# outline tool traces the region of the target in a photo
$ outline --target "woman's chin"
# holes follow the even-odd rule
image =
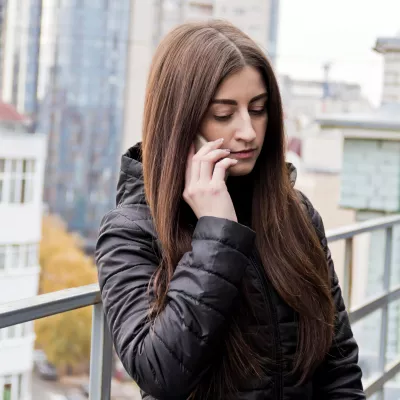
[[[234,166],[229,169],[229,175],[232,176],[243,176],[247,175],[251,173],[254,167],[253,163],[243,163],[239,162],[238,164]]]

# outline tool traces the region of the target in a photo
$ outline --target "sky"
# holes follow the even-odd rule
[[[327,62],[331,62],[330,79],[357,83],[361,85],[363,93],[374,105],[378,105],[380,101],[383,76],[383,56],[373,51],[377,37],[388,36],[396,36],[400,31],[400,0],[280,0],[280,15],[278,39],[278,54],[277,69],[278,73],[287,74],[294,78],[305,79],[323,79],[324,75],[322,65]]]

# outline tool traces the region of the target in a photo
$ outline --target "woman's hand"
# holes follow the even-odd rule
[[[209,142],[205,145],[195,154],[194,146],[191,147],[188,158],[186,171],[185,184],[183,195],[184,200],[188,203],[198,218],[205,216],[211,216],[228,219],[237,222],[237,218],[233,203],[225,183],[225,178],[227,171],[231,166],[235,165],[238,161],[227,157],[229,154],[229,150],[219,149],[224,140],[220,139],[216,141]]]

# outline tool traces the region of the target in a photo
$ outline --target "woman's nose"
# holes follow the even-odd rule
[[[251,118],[248,112],[241,116],[236,129],[236,138],[239,139],[250,142],[256,138],[256,133],[253,127]]]

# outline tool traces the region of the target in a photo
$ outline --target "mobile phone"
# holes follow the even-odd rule
[[[195,151],[198,152],[200,149],[202,147],[208,142],[202,135],[198,134],[195,139],[194,142],[195,147]],[[228,178],[229,173],[230,172],[226,171],[225,180]]]
[[[195,147],[195,151],[198,152],[202,146],[203,147],[207,142],[207,141],[202,135],[198,134],[195,139],[194,143]]]

